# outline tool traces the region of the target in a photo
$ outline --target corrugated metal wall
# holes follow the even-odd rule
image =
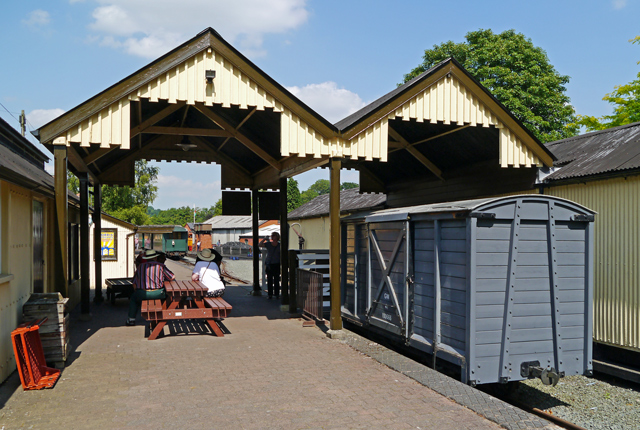
[[[133,229],[126,228],[121,225],[114,223],[103,217],[102,220],[101,228],[117,228],[117,261],[102,261],[102,285],[105,286],[105,280],[111,278],[132,277],[135,270],[134,259],[135,259],[134,250],[134,236],[130,236],[127,242],[127,235],[133,233]],[[91,288],[95,288],[95,282],[94,243],[94,238],[95,224],[92,224],[90,231],[89,245],[90,251],[90,282]]]
[[[545,194],[566,198],[598,212],[595,218],[594,299],[594,323],[593,332],[595,341],[640,351],[640,274],[638,269],[640,248],[640,220],[638,216],[640,205],[640,176],[625,178],[618,178],[550,188],[544,190]]]

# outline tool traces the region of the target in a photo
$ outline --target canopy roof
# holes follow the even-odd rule
[[[71,171],[88,173],[92,181],[112,185],[132,185],[134,181],[134,162],[139,159],[215,163],[222,164],[222,188],[278,188],[279,180],[325,164],[332,157],[345,157],[353,161],[387,161],[391,153],[400,151],[411,167],[426,169],[439,178],[450,165],[463,165],[467,160],[492,159],[495,151],[503,168],[552,164],[552,156],[536,139],[454,60],[445,61],[335,125],[331,124],[257,67],[212,29],[208,28],[180,46],[42,127],[34,133],[45,146],[66,145]],[[431,140],[444,137],[435,148]]]

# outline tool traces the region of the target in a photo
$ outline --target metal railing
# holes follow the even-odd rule
[[[311,270],[296,268],[297,282],[297,304],[304,314],[318,321],[323,321],[323,274]]]

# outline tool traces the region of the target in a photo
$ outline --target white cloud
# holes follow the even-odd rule
[[[332,123],[336,122],[355,112],[365,106],[366,104],[357,94],[345,89],[338,88],[336,82],[326,82],[318,84],[310,84],[303,87],[287,87],[288,90]]]
[[[627,4],[627,0],[612,0],[613,5],[614,9],[619,10],[624,8]]]
[[[176,208],[186,206],[191,207],[195,204],[198,207],[211,207],[221,196],[221,183],[218,179],[210,182],[204,182],[187,178],[170,175],[165,175],[159,174],[157,184],[159,189],[158,196],[152,205],[155,208]],[[191,163],[187,166],[194,166]],[[200,164],[196,166],[202,167]]]
[[[49,12],[41,9],[37,9],[29,13],[27,18],[22,20],[21,23],[33,29],[41,28],[46,25],[50,22],[50,16]]]
[[[65,113],[65,111],[56,107],[55,109],[37,109],[30,112],[26,115],[28,123],[35,129],[36,129],[46,124],[52,120]]]
[[[178,4],[173,0],[156,0],[151,3],[147,0],[96,0],[99,5],[93,12],[94,22],[90,25],[90,29],[103,35],[103,44],[121,49],[133,55],[149,58],[154,58],[164,54],[208,27],[212,27],[231,43],[236,44],[247,55],[264,55],[263,38],[266,34],[283,33],[296,28],[306,22],[309,13],[306,7],[306,0],[236,0],[232,2],[221,0],[183,0]]]

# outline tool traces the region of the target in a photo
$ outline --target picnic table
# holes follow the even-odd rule
[[[107,286],[106,293],[107,299],[112,305],[115,304],[115,300],[118,298],[130,298],[134,291],[133,284],[133,278],[110,278],[105,280]]]
[[[148,340],[154,340],[162,333],[167,322],[175,320],[196,320],[203,321],[210,327],[213,334],[220,337],[225,336],[218,323],[230,313],[232,307],[223,298],[208,298],[204,296],[208,290],[201,282],[188,280],[174,280],[164,282],[166,296],[164,300],[142,300],[141,311],[142,316],[150,322],[151,333]]]

